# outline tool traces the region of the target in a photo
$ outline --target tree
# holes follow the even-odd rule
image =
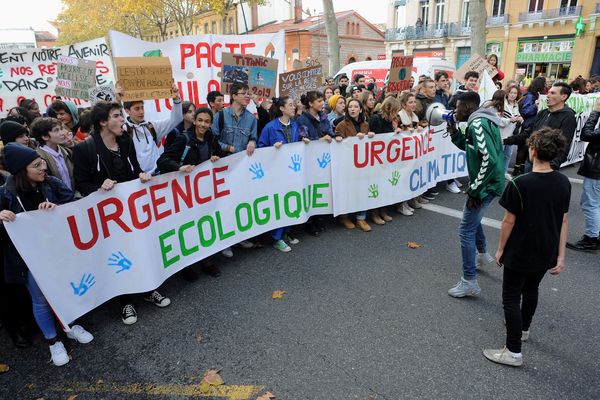
[[[232,0],[204,0],[208,10],[209,9],[215,11],[219,15],[221,19],[221,34],[229,33],[226,29],[226,24],[228,16],[231,10],[235,9],[238,3],[241,8],[244,2],[250,5],[264,5],[266,2],[266,0],[238,0],[240,1]],[[232,32],[235,33],[235,30]]]
[[[471,54],[478,54],[483,57],[485,57],[486,49],[486,25],[487,15],[485,3],[485,0],[471,0],[469,3],[469,14],[471,30]]]
[[[69,44],[93,39],[107,35],[108,31],[111,29],[123,31],[131,33],[130,26],[126,18],[124,18],[120,10],[117,11],[113,5],[107,2],[97,1],[92,2],[85,0],[62,0],[66,8],[56,17],[60,27],[60,34],[57,40],[58,44]]]
[[[338,25],[333,6],[332,0],[323,0],[323,5],[325,17],[325,23],[328,42],[329,64],[329,74],[331,75],[337,72],[340,68],[340,48],[338,32]]]

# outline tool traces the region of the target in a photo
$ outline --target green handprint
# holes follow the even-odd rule
[[[396,186],[398,183],[401,175],[399,171],[393,171],[392,174],[392,178],[387,180],[393,185],[391,186]]]
[[[379,196],[378,185],[376,184],[372,184],[374,185],[369,186],[369,193],[370,193],[368,197],[371,198],[375,199],[376,198]]]

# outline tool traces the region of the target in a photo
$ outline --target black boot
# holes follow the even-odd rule
[[[593,238],[586,236],[588,235],[583,235],[581,240],[580,240],[574,244],[570,243],[567,243],[567,248],[578,251],[589,252],[596,252],[599,243],[597,238]]]

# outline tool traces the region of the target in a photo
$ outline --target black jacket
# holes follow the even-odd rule
[[[567,160],[571,144],[576,128],[577,124],[574,111],[566,105],[562,109],[552,112],[548,109],[544,109],[537,114],[533,123],[526,128],[522,129],[519,134],[508,137],[503,141],[505,145],[520,145],[524,144],[531,134],[542,127],[547,127],[560,129],[568,144],[563,151],[558,157],[551,161],[551,166],[554,170],[558,170],[561,164]]]
[[[3,256],[5,268],[4,273],[6,283],[26,283],[28,268],[11,240],[9,239],[2,243]],[[74,193],[59,179],[49,175],[44,182],[39,186],[39,190],[45,200],[49,201],[55,204],[62,204],[70,202],[74,200]],[[26,211],[22,207],[16,188],[14,177],[10,176],[6,179],[6,183],[0,188],[0,210],[9,210],[16,214]],[[0,227],[3,239],[8,238],[5,234],[5,226],[0,222]],[[32,252],[35,247],[35,241],[32,237]]]
[[[85,196],[98,190],[106,179],[116,180],[118,182],[124,182],[137,179],[142,171],[138,162],[134,145],[129,135],[124,134],[116,139],[119,146],[121,156],[119,157],[122,161],[124,165],[123,170],[124,174],[123,178],[118,176],[113,161],[115,157],[105,146],[99,133],[93,132],[89,138],[78,144],[74,147],[72,156],[74,167],[73,172],[76,190]]]
[[[213,135],[210,129],[205,133],[204,141],[209,144],[209,158],[207,159],[202,159],[198,149],[200,142],[192,132],[187,131],[182,134],[178,135],[173,143],[167,147],[157,161],[157,166],[161,173],[173,172],[178,170],[181,165],[198,165],[209,159],[214,155],[221,156],[221,151],[217,140]],[[189,148],[182,162],[181,159],[187,145]]]
[[[596,128],[600,115],[597,111],[592,111],[581,133],[580,138],[581,141],[589,142],[582,162],[578,171],[578,174],[591,179],[600,179],[600,128]]]
[[[423,94],[421,93],[420,93],[416,95],[417,105],[416,110],[415,110],[418,117],[420,121],[424,121],[426,119],[425,116],[428,107],[434,102],[434,98],[429,98]]]
[[[385,120],[380,114],[374,114],[369,121],[369,130],[377,134],[382,133],[387,133],[394,132],[394,128],[392,122]]]

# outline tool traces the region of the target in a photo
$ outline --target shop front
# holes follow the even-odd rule
[[[516,58],[515,78],[527,86],[533,78],[541,75],[548,77],[551,82],[560,81],[567,81],[571,67],[572,55],[575,42],[575,37],[560,37],[558,38],[535,39],[530,38],[519,40]]]

